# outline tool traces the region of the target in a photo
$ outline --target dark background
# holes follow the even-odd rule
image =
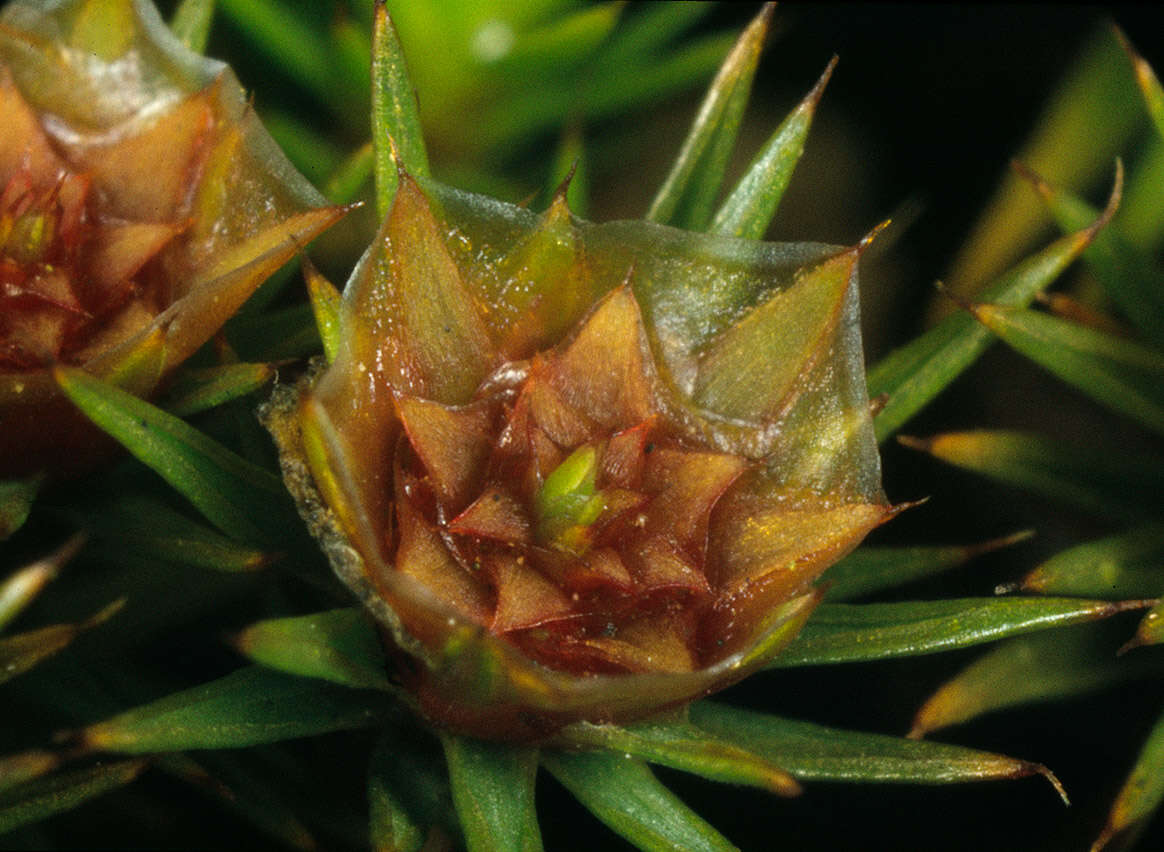
[[[932,289],[1083,40],[1103,20],[1115,19],[1155,67],[1164,67],[1160,12],[1135,6],[785,5],[777,9],[777,28],[756,80],[743,161],[809,87],[834,53],[840,55],[801,168],[772,236],[849,244],[907,203],[917,217],[865,278],[866,298],[873,304],[867,337],[870,361],[919,332]],[[1040,778],[934,788],[808,783],[800,799],[780,800],[751,789],[728,788],[662,769],[659,774],[694,808],[745,850],[1087,850],[1155,717],[1164,709],[1164,683],[1141,683],[1073,700],[1005,712],[937,734],[934,738],[1046,763],[1063,781],[1075,804],[1067,809]],[[967,543],[1031,527],[1040,533],[1031,543],[974,563],[943,580],[905,590],[910,597],[984,595],[1068,544],[1109,530],[1043,501],[950,469],[891,444],[884,451],[886,489],[893,500],[932,499],[877,534],[877,543]],[[979,653],[965,652],[872,665],[763,674],[725,694],[725,700],[838,727],[903,734],[921,701]],[[977,427],[1056,428],[1103,438],[1121,423],[1018,358],[995,350],[907,428],[913,434]],[[125,796],[129,807],[141,799],[141,820],[110,824],[101,799],[56,822],[81,848],[92,835],[118,839],[118,846],[155,847],[169,824],[168,848],[267,848],[265,839],[153,772]],[[698,95],[609,130],[640,129],[622,142],[617,158],[628,167],[596,173],[595,219],[640,215],[677,148]],[[537,795],[547,850],[624,848],[543,773]],[[279,82],[250,69],[228,24],[217,27],[209,51],[235,64],[258,109],[285,96]],[[303,750],[334,754],[328,785],[360,793],[366,741],[327,737]],[[707,21],[706,29],[741,28],[756,11],[757,4],[725,4]],[[1164,825],[1158,816],[1140,848],[1162,848]],[[1116,625],[1127,636],[1134,629],[1134,617]]]

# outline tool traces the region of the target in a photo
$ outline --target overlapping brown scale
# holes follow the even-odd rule
[[[532,543],[531,521],[524,505],[506,489],[497,485],[490,485],[462,512],[449,522],[448,527],[453,534],[487,539],[510,545],[524,545]]]
[[[396,410],[412,447],[428,472],[433,487],[451,511],[458,511],[469,502],[492,452],[499,404],[491,399],[481,400],[465,406],[450,406],[413,396],[400,394],[396,398]]]
[[[490,628],[494,633],[499,635],[541,626],[547,623],[571,619],[577,616],[570,597],[535,568],[523,555],[510,552],[488,554],[482,561],[491,578],[496,591],[497,601]]]
[[[660,535],[666,535],[702,562],[705,553],[710,513],[718,500],[749,464],[744,458],[721,453],[693,451],[664,446],[660,446],[646,456],[644,475],[644,489],[655,495],[645,513],[644,532]]]
[[[586,638],[583,643],[614,669],[630,672],[681,672],[694,670],[698,661],[692,650],[692,632],[690,616],[677,612],[636,619],[623,625],[609,635]]]
[[[550,381],[570,406],[607,430],[622,429],[645,420],[654,413],[648,369],[649,353],[638,305],[629,287],[621,286],[602,299],[580,327],[564,350],[554,358]]]
[[[397,484],[395,506],[397,536],[395,570],[417,581],[439,600],[470,621],[478,624],[489,625],[493,618],[493,596],[487,583],[461,566],[446,546],[439,532],[423,515],[412,499],[412,492],[422,486],[415,479],[400,471],[395,479]]]
[[[654,423],[654,417],[611,435],[605,446],[601,455],[599,485],[603,487],[611,486],[620,488],[633,489],[640,487],[646,456],[646,450]]]
[[[59,174],[66,166],[51,146],[34,112],[16,86],[8,69],[0,65],[0,115],[4,116],[4,132],[0,134],[0,176],[12,176],[22,170],[30,174]]]
[[[216,123],[215,102],[219,96],[218,84],[184,99],[161,115],[146,114],[122,128],[107,141],[100,135],[93,139],[82,136],[59,140],[74,170],[91,175],[95,188],[108,206],[108,215],[130,221],[159,223],[168,222],[183,214],[210,149]]]

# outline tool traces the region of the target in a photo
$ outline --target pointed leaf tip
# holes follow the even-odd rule
[[[761,239],[773,219],[804,149],[815,111],[837,61],[835,55],[813,88],[779,125],[754,159],[748,169],[716,212],[709,229],[713,233],[744,238]]]
[[[885,231],[892,223],[892,219],[886,219],[875,226],[861,239],[856,247],[859,256],[865,253],[881,233]]]
[[[1135,48],[1120,27],[1113,24],[1112,29],[1132,64],[1137,84],[1141,92],[1145,106],[1158,131],[1164,135],[1164,91],[1156,74],[1151,66]]]

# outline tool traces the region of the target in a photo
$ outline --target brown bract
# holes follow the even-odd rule
[[[340,215],[295,172],[260,125],[236,80],[226,67],[188,52],[172,37],[150,5],[129,0],[74,0],[60,4],[21,0],[7,5],[0,20],[0,275],[0,476],[84,468],[100,439],[58,391],[48,371],[56,363],[79,365],[138,394],[146,394],[221,327],[263,280]]]
[[[393,207],[344,292],[341,342],[333,364],[306,383],[296,401],[272,404],[267,421],[281,446],[287,482],[338,572],[382,624],[396,653],[397,673],[420,711],[439,724],[485,737],[536,738],[572,721],[630,720],[722,688],[763,664],[794,636],[819,599],[816,577],[893,512],[883,496],[864,383],[856,313],[856,264],[861,249],[759,243],[693,234],[644,223],[592,224],[573,219],[560,196],[543,216],[402,176]]]

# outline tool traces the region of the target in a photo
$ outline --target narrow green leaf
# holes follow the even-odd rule
[[[137,458],[155,471],[180,492],[223,532],[245,541],[262,542],[282,532],[283,513],[271,510],[285,506],[286,496],[277,477],[243,459],[179,419],[143,401],[76,368],[56,367],[52,373],[61,389],[93,422],[120,442]]]
[[[771,662],[771,668],[894,658],[938,652],[990,642],[1006,637],[1059,626],[1101,619],[1129,609],[1146,608],[1146,601],[1111,602],[1060,598],[1015,598],[978,598],[856,605],[844,604],[825,604],[819,607],[796,639]]]
[[[1143,153],[1131,166],[1127,190],[1121,206],[1119,218],[1120,231],[1127,241],[1139,251],[1151,255],[1159,250],[1164,239],[1164,205],[1159,204],[1160,186],[1164,184],[1164,139],[1153,136]]]
[[[176,37],[190,50],[200,54],[204,52],[208,40],[215,7],[215,0],[182,0],[172,16],[170,27]]]
[[[837,62],[834,56],[813,88],[778,127],[717,211],[708,230],[712,233],[749,239],[762,239],[775,215],[777,209],[803,151],[816,109]]]
[[[339,107],[341,103],[334,103],[336,78],[329,57],[327,41],[301,19],[293,9],[275,0],[219,0],[219,6],[224,14],[240,27],[253,44],[278,67],[312,92],[326,104]]]
[[[380,2],[375,9],[372,49],[372,137],[378,219],[383,219],[390,209],[398,183],[397,170],[402,167],[415,177],[429,176],[429,168],[415,91],[408,74],[407,63],[394,26],[385,5]]]
[[[536,750],[443,734],[441,738],[448,766],[453,798],[470,852],[535,852],[542,848],[534,801],[534,786],[538,759]]]
[[[303,358],[317,354],[322,346],[311,306],[304,303],[276,310],[268,311],[256,316],[247,316],[244,321],[235,323],[231,328],[231,339],[241,355],[248,360],[273,362]]]
[[[888,547],[884,548],[862,547],[845,557],[826,571],[822,579],[829,584],[826,599],[831,602],[845,601],[881,592],[913,581],[927,578],[959,566],[976,556],[1016,544],[1029,538],[1034,531],[1021,531],[1011,535],[972,545],[944,546]]]
[[[346,92],[348,109],[366,114],[370,106],[369,93],[367,89],[368,73],[371,61],[371,31],[348,15],[340,13],[333,16],[329,27],[330,55],[337,76],[343,80]]]
[[[251,666],[206,684],[170,695],[79,731],[76,736],[80,745],[94,750],[139,753],[243,747],[373,725],[387,711],[382,694],[346,689],[316,679],[288,675],[259,666]]]
[[[1062,796],[1063,792],[1056,778],[1041,765],[996,754],[950,745],[826,727],[705,701],[691,705],[691,719],[697,726],[726,739],[741,743],[783,766],[800,779],[876,783],[944,784],[974,781],[1015,779],[1040,774],[1047,778]]]
[[[27,479],[17,480],[0,480],[0,541],[4,541],[21,527],[27,519],[33,502],[43,481],[42,477],[32,477]]]
[[[987,349],[993,338],[989,331],[962,311],[948,316],[937,325],[911,342],[893,351],[870,369],[867,377],[870,398],[887,395],[887,402],[875,417],[875,428],[879,442],[887,438],[942,391]],[[1008,271],[983,292],[982,298],[998,305],[1017,306],[1029,304],[1036,294],[1053,282],[1089,245],[1114,212],[1122,186],[1122,172],[1117,171],[1116,184],[1107,208],[1091,226],[1063,237]]]
[[[308,259],[304,256],[302,266],[314,318],[328,363],[333,362],[342,340],[340,321],[342,294],[327,278],[322,275]]]
[[[353,152],[340,163],[323,184],[323,194],[331,201],[338,204],[348,204],[356,201],[360,196],[365,185],[373,174],[374,154],[373,145],[369,141]]]
[[[42,661],[66,648],[78,635],[103,623],[113,616],[125,604],[125,599],[119,599],[84,621],[77,623],[51,625],[0,639],[0,684],[28,671]]]
[[[25,785],[5,791],[0,797],[0,835],[23,825],[39,821],[58,813],[69,810],[89,800],[132,782],[148,765],[147,760],[137,759],[95,765],[35,780]]]
[[[390,688],[382,648],[374,626],[360,608],[347,608],[307,615],[260,621],[244,629],[235,640],[236,647],[246,656],[262,665],[295,675],[319,678],[350,687],[386,690]]]
[[[549,80],[533,89],[512,96],[482,115],[476,128],[479,146],[486,148],[502,148],[511,146],[537,132],[558,129],[565,121],[582,116],[588,121],[609,117],[646,103],[651,103],[682,90],[706,78],[721,62],[736,40],[729,34],[709,36],[691,43],[660,59],[652,59],[639,66],[615,68],[603,65],[594,70],[581,101],[576,79]]]
[[[1123,314],[1149,339],[1164,344],[1164,269],[1146,252],[1132,245],[1124,236],[1120,226],[1123,220],[1122,214],[1098,235],[1092,244],[1083,252],[1083,258]],[[1094,220],[1099,212],[1090,204],[1062,189],[1051,185],[1021,164],[1015,163],[1016,171],[1030,181],[1042,197],[1061,228],[1066,231],[1075,230]]]
[[[1038,566],[1022,580],[1022,588],[1025,592],[1115,599],[1164,595],[1164,523],[1158,522],[1138,527],[1122,533],[1073,547],[1056,555]]]
[[[56,578],[60,570],[80,549],[84,541],[83,536],[76,535],[51,554],[16,571],[0,583],[0,629],[2,629],[26,608],[40,593],[49,582]]]
[[[1164,674],[1164,659],[1157,655],[1114,659],[1115,646],[1089,626],[1078,627],[1019,637],[999,644],[939,688],[916,713],[910,737],[921,737],[935,730],[964,722],[984,714],[1008,707],[1080,695],[1133,679]]]
[[[1134,839],[1147,825],[1149,819],[1164,800],[1164,715],[1154,726],[1138,757],[1134,767],[1117,797],[1104,828],[1092,847],[1092,852],[1097,852],[1118,836],[1129,847],[1134,843]]]
[[[186,369],[179,373],[170,388],[164,405],[176,417],[188,417],[261,389],[276,374],[273,365],[262,363],[233,363],[208,368]]]
[[[370,838],[373,852],[416,852],[422,848],[431,830],[435,828],[456,839],[461,832],[453,805],[447,776],[437,754],[426,748],[428,737],[417,737],[413,728],[387,730],[373,751],[369,766],[368,791],[370,818]]]
[[[634,9],[635,14],[629,15],[615,31],[599,61],[602,67],[612,69],[625,69],[628,64],[655,56],[680,35],[693,27],[713,10],[714,6],[698,3],[660,3],[656,4],[644,4]]]
[[[38,749],[0,757],[0,795],[12,788],[17,787],[45,775],[58,767],[63,759],[60,754]]]
[[[526,31],[518,32],[509,51],[495,63],[498,70],[516,80],[534,79],[551,73],[562,75],[575,73],[580,63],[590,59],[615,28],[624,5],[618,2],[606,2],[554,16],[542,26]]]
[[[262,569],[271,563],[272,556],[260,550],[242,545],[217,531],[182,514],[159,500],[128,494],[91,508],[67,511],[67,515],[93,538],[92,552],[99,556],[108,555],[112,563],[130,554],[144,559],[225,572],[247,572]]]
[[[1125,651],[1138,647],[1157,645],[1164,643],[1164,602],[1157,602],[1148,612],[1141,621],[1133,638],[1120,650]]]
[[[554,741],[572,747],[619,752],[723,783],[751,785],[775,793],[788,796],[799,794],[800,788],[796,781],[782,768],[736,744],[710,734],[685,721],[653,721],[624,726],[577,723],[559,732]]]
[[[904,445],[929,453],[943,461],[1117,521],[1133,518],[1149,519],[1158,515],[1164,503],[1160,482],[1164,481],[1164,460],[1155,457],[1083,447],[1033,434],[1007,430],[977,430],[946,433],[922,439],[904,436],[899,439]]]
[[[549,198],[551,203],[555,189],[566,182],[566,198],[569,209],[575,215],[581,218],[586,218],[589,210],[590,184],[584,138],[580,127],[571,124],[561,136],[552,166]]]
[[[1144,105],[1160,136],[1164,139],[1164,91],[1156,74],[1151,66],[1136,50],[1119,27],[1114,27],[1114,31],[1132,64],[1137,84],[1143,98]]]
[[[1057,185],[1084,187],[1097,181],[1145,122],[1126,58],[1108,26],[1100,26],[1069,64],[1064,77],[1017,156]],[[960,295],[973,292],[1025,254],[1046,224],[1041,202],[1023,189],[1019,177],[1007,172],[958,251],[946,279],[952,290]],[[938,302],[944,313],[950,313],[951,304]]]
[[[646,213],[645,219],[698,231],[706,227],[740,128],[755,72],[775,5],[767,3],[760,13],[742,33],[714,79],[669,173]]]
[[[544,750],[541,761],[547,770],[602,822],[640,849],[650,852],[669,852],[680,849],[690,852],[724,852],[737,848],[659,782],[643,762],[620,755],[603,752],[570,753]]]
[[[1164,433],[1164,353],[1125,339],[1034,310],[983,304],[969,306],[975,317],[1017,351],[1094,399],[1160,433]]]

